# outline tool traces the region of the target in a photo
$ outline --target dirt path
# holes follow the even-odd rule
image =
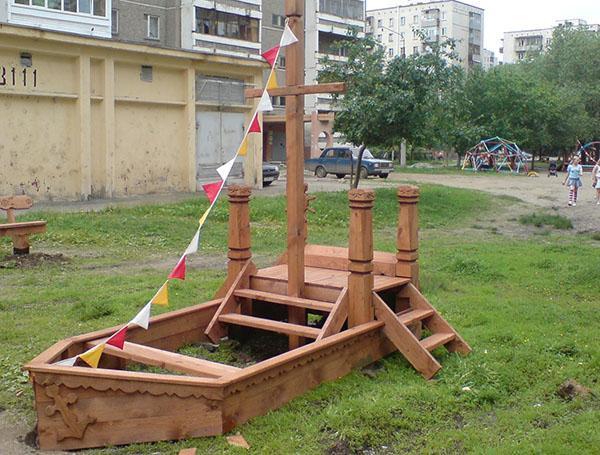
[[[595,205],[595,190],[591,188],[590,177],[587,173],[584,177],[584,186],[580,192],[577,207],[567,207],[568,190],[562,186],[562,176],[549,178],[544,175],[536,178],[520,176],[475,175],[455,175],[415,174],[400,173],[391,175],[390,180],[396,183],[408,181],[419,183],[439,184],[451,187],[471,189],[485,191],[497,195],[513,196],[531,205],[531,213],[541,208],[555,211],[560,214],[571,219],[576,230],[580,232],[592,232],[600,230],[600,206]]]

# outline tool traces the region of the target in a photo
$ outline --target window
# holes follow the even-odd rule
[[[141,81],[152,82],[153,78],[153,66],[143,65],[141,67],[140,77]]]
[[[393,27],[394,26],[394,22],[393,18],[390,18],[389,21],[389,27]]]
[[[95,16],[99,16],[103,17],[106,16],[105,5],[105,0],[93,0],[93,13]]]
[[[118,21],[119,17],[118,14],[118,10],[112,8],[111,13],[111,30],[112,34],[118,34]]]
[[[400,39],[404,40],[405,36],[404,32],[400,32]]]
[[[286,65],[286,60],[285,56],[280,55],[277,60],[276,65],[278,68],[285,69]]]
[[[63,5],[63,9],[64,11],[73,12],[77,12],[77,0],[64,0]]]
[[[445,20],[446,18],[446,13],[447,12],[443,11],[441,13],[441,20]]]
[[[84,13],[90,14],[91,12],[91,0],[79,0],[79,12]]]
[[[378,19],[377,21],[377,25],[378,27],[382,27],[383,26],[382,23],[382,19]]]
[[[25,67],[29,67],[28,68],[32,66],[32,54],[24,52],[23,52],[21,53],[20,54],[20,64]]]
[[[413,29],[413,38],[417,38],[418,37],[417,30],[415,29]]]
[[[380,42],[382,42],[382,35],[380,34],[377,35],[377,40]]]
[[[442,27],[441,32],[442,35],[445,36],[446,36],[447,32],[447,29],[444,27]]]
[[[275,106],[282,107],[286,105],[286,100],[285,96],[272,96],[271,99],[272,105]]]
[[[388,38],[388,42],[393,42],[393,33],[389,33]]]
[[[419,54],[419,50],[418,46],[414,46],[413,49],[413,55],[417,55]]]
[[[236,39],[254,42],[258,42],[259,34],[259,20],[254,18],[218,11],[211,9],[195,7],[196,19],[196,26],[195,31],[199,33]]]
[[[147,15],[147,39],[158,40],[159,38],[160,18],[157,16]]]
[[[403,59],[406,55],[406,52],[405,47],[401,47],[400,51],[400,55]]]
[[[405,17],[401,17],[400,20],[400,25],[403,26],[406,24],[406,19]]]
[[[419,15],[414,15],[413,18],[413,22],[414,24],[418,24],[419,20]]]
[[[106,0],[14,0],[15,4],[28,5],[62,11],[76,13],[92,14],[96,16],[105,17],[106,15]]]
[[[281,15],[273,14],[272,17],[272,24],[278,27],[284,27],[285,25],[285,17]]]
[[[388,51],[388,55],[389,57],[393,57],[394,56],[394,52],[393,48],[389,48]]]

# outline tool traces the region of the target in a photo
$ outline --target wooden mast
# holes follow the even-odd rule
[[[288,264],[288,295],[294,297],[302,297],[304,289],[304,257],[305,239],[303,234],[304,228],[304,210],[305,206],[304,185],[304,94],[286,96],[286,149],[287,171],[286,193],[287,199],[287,240]],[[286,86],[296,86],[304,84],[304,25],[303,21],[304,9],[304,0],[285,0],[285,11],[289,27],[297,38],[298,42],[286,48]],[[306,311],[301,308],[290,307],[288,313],[289,322],[295,324],[306,324]],[[290,350],[297,347],[303,342],[298,336],[290,336],[289,341]]]

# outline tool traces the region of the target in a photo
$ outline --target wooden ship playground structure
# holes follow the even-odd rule
[[[287,178],[287,249],[274,266],[258,269],[252,261],[249,212],[250,188],[239,186],[228,186],[229,221],[227,278],[213,300],[153,317],[149,328],[130,327],[122,350],[107,344],[97,367],[56,365],[102,343],[120,328],[115,327],[61,340],[25,365],[34,388],[39,447],[44,450],[66,450],[215,435],[220,435],[258,415],[262,415],[326,381],[332,381],[398,350],[423,377],[430,378],[442,367],[430,352],[443,345],[448,351],[467,354],[471,348],[418,290],[418,187],[400,186],[397,192],[399,208],[396,254],[373,251],[372,211],[376,199],[373,190],[353,189],[348,192],[350,215],[348,248],[307,244],[306,211],[309,205],[303,173],[304,95],[308,93],[342,92],[343,84],[304,85],[303,0],[286,0],[286,17],[299,43],[287,49],[286,87],[269,89],[269,95],[286,96]],[[239,334],[250,337],[259,330],[286,335],[290,350],[245,368],[241,368],[176,353],[182,346],[209,341],[217,343],[225,336]],[[129,363],[155,366],[174,374],[126,370]],[[307,324],[308,314],[322,317],[319,328]],[[261,97],[260,89],[248,89],[247,97]]]

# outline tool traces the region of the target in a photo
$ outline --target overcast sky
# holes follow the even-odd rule
[[[484,18],[485,22],[484,29],[484,47],[494,51],[498,55],[498,50],[501,45],[501,40],[505,31],[510,31],[552,27],[558,20],[580,18],[585,20],[589,23],[600,23],[600,0],[464,0],[463,2],[485,9]],[[367,0],[367,9],[394,6],[400,4],[417,3],[417,1],[395,0]]]

